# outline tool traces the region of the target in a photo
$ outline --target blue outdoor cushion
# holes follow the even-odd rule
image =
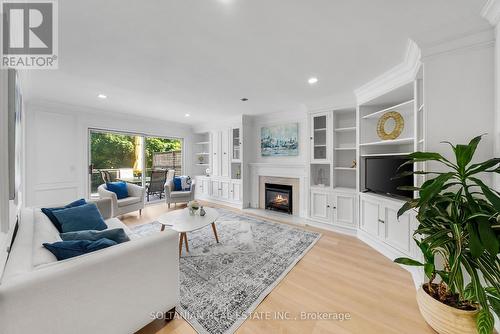
[[[64,241],[56,242],[51,244],[47,243],[44,243],[43,246],[56,256],[57,260],[63,260],[95,251],[109,247],[117,244],[114,240],[103,238],[96,241],[84,240],[78,240]]]
[[[121,199],[129,197],[127,186],[126,182],[120,181],[116,182],[110,182],[106,183],[107,190],[115,193],[116,194],[118,199]]]
[[[119,244],[130,240],[130,239],[122,228],[115,228],[117,229],[112,229],[100,231],[94,230],[75,231],[75,232],[60,233],[60,236],[63,241],[76,240],[83,240],[96,241],[103,238],[109,239],[114,241]]]
[[[108,228],[102,217],[97,207],[94,203],[90,203],[81,206],[59,210],[53,212],[54,215],[60,223],[62,227],[62,233],[86,230],[104,230]]]
[[[73,202],[63,207],[49,208],[42,208],[41,210],[49,219],[57,229],[60,232],[62,232],[62,228],[61,224],[58,220],[54,215],[53,212],[56,211],[74,207],[81,206],[87,204],[85,200],[84,199],[80,199],[78,200]]]
[[[173,181],[174,185],[174,191],[180,191],[184,190],[182,188],[182,181],[181,177],[174,177]]]

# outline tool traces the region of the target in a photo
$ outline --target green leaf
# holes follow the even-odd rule
[[[424,271],[427,277],[430,278],[432,277],[435,271],[435,268],[434,264],[430,263],[425,263],[424,266]]]
[[[476,219],[478,227],[479,235],[481,242],[485,249],[493,255],[497,255],[499,252],[499,243],[495,234],[492,229],[488,220],[483,218]]]
[[[498,318],[499,316],[500,318],[500,300],[494,297],[490,296],[488,296],[488,300],[490,304],[491,309],[494,311]]]
[[[468,145],[456,145],[455,150],[455,154],[458,166],[460,171],[462,172],[466,170],[466,166],[471,162],[474,154],[481,139],[482,135],[474,138],[470,141]]]
[[[476,178],[470,177],[470,181],[471,180],[481,187],[481,191],[482,190],[484,195],[488,200],[495,208],[495,210],[500,211],[500,197],[495,194],[484,182]]]
[[[465,287],[464,291],[464,295],[463,296],[464,300],[468,301],[477,302],[477,299],[475,295],[475,291],[472,283],[470,283]]]
[[[423,203],[429,200],[442,191],[444,183],[454,176],[455,174],[451,172],[449,173],[442,174],[435,178],[431,180],[432,182],[422,185],[420,192],[420,196],[419,203]]]
[[[469,233],[469,245],[470,251],[473,257],[478,258],[480,257],[484,250],[483,246],[481,243],[478,233],[474,224],[467,224],[467,230]]]
[[[397,217],[399,220],[399,217],[409,210],[410,210],[413,208],[417,207],[417,206],[419,202],[418,200],[411,200],[403,204],[403,206],[398,210]]]
[[[397,258],[393,261],[396,263],[404,265],[413,266],[423,266],[425,265],[415,260],[408,258]]]
[[[467,172],[466,176],[470,176],[485,171],[492,172],[497,170],[488,171],[488,169],[493,167],[500,163],[500,158],[492,158],[492,159],[476,164],[471,165],[467,170]]]
[[[477,329],[479,334],[490,334],[493,332],[494,324],[494,319],[488,308],[482,308],[478,314],[477,317],[476,321]]]

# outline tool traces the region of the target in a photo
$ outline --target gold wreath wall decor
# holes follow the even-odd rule
[[[377,128],[377,133],[379,137],[383,140],[392,140],[398,138],[401,134],[404,128],[404,120],[401,114],[395,111],[391,111],[386,113],[382,115],[378,121]],[[395,123],[394,129],[388,134],[385,130],[385,124],[389,119],[393,119]]]

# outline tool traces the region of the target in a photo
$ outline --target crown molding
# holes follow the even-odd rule
[[[422,47],[422,59],[426,60],[432,57],[464,50],[486,47],[490,47],[494,45],[495,35],[494,30],[490,28],[466,33],[432,43],[427,43],[423,42],[419,43]]]
[[[484,6],[481,11],[481,15],[487,20],[494,26],[498,25],[499,22],[500,24],[500,0],[488,0],[486,4]]]
[[[421,51],[418,45],[411,39],[408,39],[406,54],[404,61],[376,78],[360,87],[354,91],[358,104],[362,104],[371,100],[398,87],[402,86],[414,80],[416,77],[420,68],[421,62]]]

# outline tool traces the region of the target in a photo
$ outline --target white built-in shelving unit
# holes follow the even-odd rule
[[[353,230],[356,226],[356,217],[355,213],[356,207],[356,136],[357,132],[356,121],[356,108],[354,107],[315,111],[310,113],[309,121],[310,125],[310,142],[311,140],[309,171],[310,186],[309,197],[309,218],[314,221],[342,229]]]
[[[207,131],[207,133],[200,133],[195,136],[194,155],[194,161],[195,171],[196,175],[201,175],[205,174],[205,170],[210,167],[210,135]]]

